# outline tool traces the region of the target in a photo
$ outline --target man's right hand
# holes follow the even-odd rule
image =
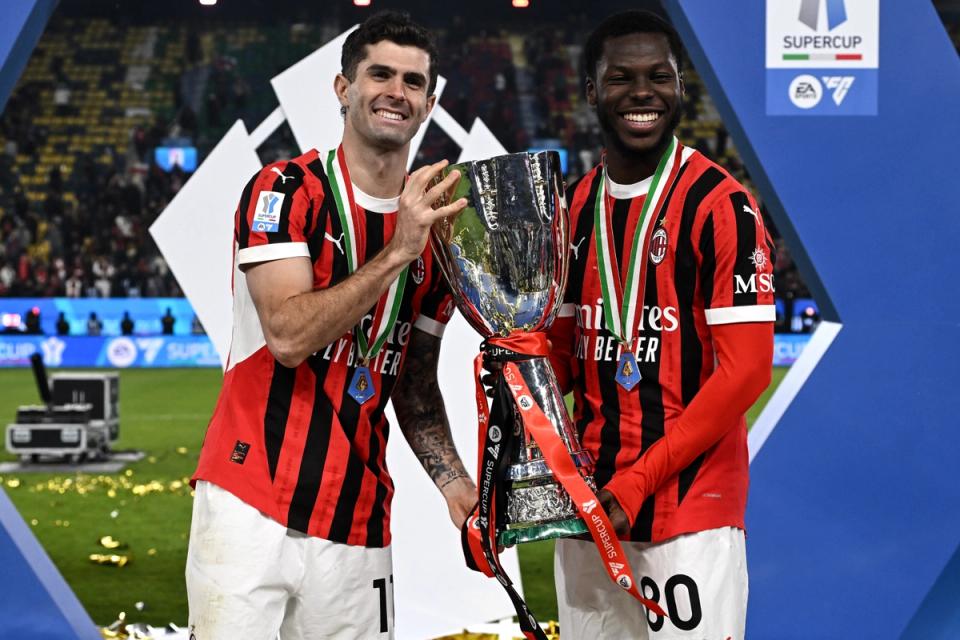
[[[441,218],[458,213],[467,206],[467,200],[463,198],[435,209],[434,205],[438,199],[455,185],[460,176],[459,171],[453,171],[437,184],[428,189],[431,182],[448,164],[447,159],[434,164],[422,167],[411,174],[400,197],[398,212],[397,226],[386,249],[402,263],[411,262],[421,255],[425,247],[432,224]]]

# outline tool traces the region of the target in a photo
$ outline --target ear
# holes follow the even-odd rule
[[[424,113],[424,117],[421,123],[426,121],[435,105],[437,100],[436,93],[428,97],[426,104],[426,109]]]
[[[585,85],[585,95],[587,102],[591,107],[595,107],[597,104],[597,95],[595,83],[591,77],[587,75]]]
[[[338,100],[343,107],[349,107],[349,100],[347,96],[347,92],[351,84],[351,82],[346,76],[339,72],[335,77],[333,87]]]

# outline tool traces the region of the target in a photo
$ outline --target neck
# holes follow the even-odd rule
[[[670,145],[672,138],[672,134],[664,136],[662,141],[653,149],[646,152],[636,152],[625,149],[614,140],[605,140],[606,145],[606,163],[607,173],[611,180],[620,184],[632,184],[644,180],[654,174],[664,153]]]
[[[406,164],[409,148],[409,143],[398,149],[386,150],[375,148],[361,142],[349,127],[344,132],[342,143],[351,181],[363,192],[378,198],[392,198],[398,196],[402,190],[406,175]]]

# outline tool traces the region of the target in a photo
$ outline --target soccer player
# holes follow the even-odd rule
[[[571,270],[564,304],[551,333],[557,377],[575,395],[575,421],[584,446],[595,456],[599,498],[621,538],[644,595],[661,604],[669,619],[650,613],[609,579],[592,541],[558,540],[555,565],[561,628],[566,639],[742,639],[748,590],[743,529],[748,479],[748,457],[744,414],[770,382],[774,315],[771,243],[753,196],[721,168],[672,135],[681,115],[684,91],[679,37],[671,26],[652,12],[626,12],[609,17],[589,37],[585,47],[586,97],[600,121],[605,148],[602,162],[567,190],[571,221]]]
[[[476,491],[454,447],[435,376],[440,338],[454,305],[426,243],[432,221],[463,209],[462,199],[434,211],[432,204],[458,177],[455,172],[434,188],[427,188],[446,163],[441,162],[405,175],[410,141],[436,102],[437,49],[426,31],[401,13],[373,15],[345,40],[341,71],[333,82],[344,119],[343,143],[334,151],[310,151],[290,161],[270,164],[253,177],[242,193],[235,218],[234,327],[228,367],[200,456],[186,573],[191,636],[203,640],[274,640],[279,630],[284,640],[386,638],[394,636],[389,519],[393,485],[384,460],[388,427],[383,411],[392,397],[401,431],[447,501],[453,524],[459,528],[476,500]]]

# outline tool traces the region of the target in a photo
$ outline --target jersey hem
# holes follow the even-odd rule
[[[266,496],[262,497],[263,503],[259,500],[251,500],[242,496],[240,491],[229,482],[212,479],[205,473],[198,470],[192,477],[190,481],[191,486],[195,488],[197,481],[203,481],[215,485],[230,493],[249,506],[259,511],[264,515],[284,527],[301,532],[311,537],[327,540],[334,543],[366,548],[385,548],[391,544],[391,536],[388,529],[384,531],[383,545],[350,544],[341,540],[336,540],[308,531],[304,531],[289,526],[287,519],[278,517],[276,505]],[[272,504],[264,504],[268,502]]]

